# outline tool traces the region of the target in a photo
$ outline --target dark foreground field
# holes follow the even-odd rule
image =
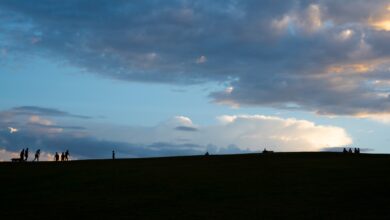
[[[164,158],[152,159],[77,161],[62,163],[47,162],[37,163],[0,163],[0,178],[1,194],[0,219],[8,219],[14,217],[27,219],[36,218],[66,218],[87,217],[93,219],[201,219],[390,219],[390,155],[346,155],[331,153],[283,153],[270,155],[244,155]]]

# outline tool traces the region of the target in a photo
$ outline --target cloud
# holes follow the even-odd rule
[[[34,115],[29,118],[29,123],[43,126],[50,126],[54,123],[52,121],[45,119],[42,118],[38,116]]]
[[[19,129],[11,127],[8,127],[9,131],[11,134],[19,131]]]
[[[327,147],[333,147],[344,146],[352,143],[352,139],[343,128],[327,125],[318,125],[310,121],[291,118],[284,118],[259,115],[222,115],[217,118],[217,123],[205,126],[195,124],[188,116],[175,116],[154,126],[147,127],[129,126],[120,126],[112,124],[101,124],[83,120],[69,121],[64,125],[64,121],[59,122],[56,118],[48,119],[43,116],[26,118],[23,114],[10,117],[9,124],[18,124],[19,132],[10,134],[9,129],[0,129],[0,144],[6,151],[17,152],[28,146],[32,151],[38,148],[51,155],[55,152],[62,152],[68,149],[73,157],[80,158],[108,158],[112,149],[117,152],[118,157],[144,157],[190,155],[200,155],[207,151],[213,154],[220,153],[234,153],[257,152],[265,148],[277,151],[317,151]]]
[[[4,149],[1,149],[0,147],[0,162],[5,161],[10,161],[12,157],[13,158],[17,158],[19,157],[19,153],[17,152],[11,152]]]
[[[87,116],[76,115],[54,109],[33,106],[28,107],[17,107],[2,111],[0,111],[0,124],[7,126],[11,134],[15,134],[16,132],[20,132],[21,129],[30,132],[38,134],[41,133],[59,133],[65,131],[74,131],[80,134],[86,129],[82,126],[64,125],[58,125],[55,119],[61,118],[66,119],[86,119],[91,118]]]
[[[203,55],[199,57],[196,61],[197,64],[201,64],[207,62],[207,60],[206,56],[203,56]]]
[[[226,146],[232,143],[242,149],[247,149],[253,151],[257,151],[267,147],[267,149],[273,149],[277,151],[317,151],[321,148],[335,146],[340,146],[352,143],[352,140],[343,128],[333,126],[317,125],[312,122],[305,120],[299,120],[292,118],[284,118],[259,115],[226,115],[218,117],[221,124],[201,129],[205,131],[206,137],[199,138],[202,140],[209,138],[218,146]]]
[[[78,130],[85,130],[86,128],[82,126],[66,126],[54,125],[50,125],[34,124],[30,124],[30,123],[27,125],[31,125],[36,127],[47,128],[58,129],[65,130],[63,129]]]
[[[327,115],[349,115],[390,113],[389,87],[384,91],[371,82],[379,80],[389,80],[390,54],[388,23],[388,0],[369,1],[299,1],[291,0],[278,4],[267,0],[219,1],[210,2],[203,0],[194,2],[177,0],[155,1],[118,2],[111,4],[103,0],[95,1],[93,5],[83,1],[71,0],[59,3],[46,0],[31,4],[26,1],[5,0],[0,3],[0,10],[3,21],[1,27],[2,48],[7,48],[7,56],[23,57],[26,53],[44,57],[52,60],[78,67],[91,73],[126,81],[167,83],[180,85],[211,82],[229,84],[234,90],[229,93],[216,91],[209,95],[215,102],[237,106],[267,106],[277,108],[295,108]],[[64,114],[70,117],[85,117],[74,115]],[[45,109],[28,109],[39,112]],[[65,112],[53,112],[59,116]],[[370,68],[356,68],[365,66]]]
[[[179,126],[175,127],[175,130],[181,131],[185,131],[190,132],[198,131],[198,129],[193,127],[183,126]]]
[[[317,4],[309,4],[305,9],[301,10],[292,10],[283,15],[281,18],[272,20],[271,25],[276,29],[281,32],[285,31],[294,36],[297,34],[297,31],[302,31],[309,34],[320,30],[326,27],[323,20],[321,6]]]
[[[27,116],[31,115],[37,119],[39,118],[36,116],[42,116],[42,115],[46,116],[63,117],[71,117],[84,119],[88,119],[91,117],[87,116],[70,114],[70,113],[51,108],[47,108],[34,106],[19,106],[21,107],[16,107],[8,111],[12,114],[19,115],[27,115]],[[34,120],[33,118],[31,119]]]
[[[102,130],[94,133],[95,136],[102,138],[110,138],[112,134],[107,134],[107,129],[116,134],[115,139],[129,143],[135,143],[146,146],[156,143],[166,143],[182,145],[187,144],[199,146],[199,149],[206,150],[210,145],[218,151],[222,151],[232,146],[243,152],[257,152],[261,150],[265,147],[274,149],[276,151],[317,151],[323,148],[328,147],[344,146],[352,143],[352,139],[344,129],[339,127],[327,125],[318,125],[310,121],[291,118],[284,118],[259,115],[222,115],[217,118],[218,123],[206,126],[194,125],[191,119],[183,116],[173,118],[151,127],[136,127],[128,126],[119,128],[114,126],[106,127]],[[93,125],[95,129],[100,126]],[[180,129],[176,128],[184,127]]]
[[[85,130],[85,127],[79,126],[74,126],[58,125],[52,120],[47,119],[40,116],[39,116],[34,115],[29,117],[27,122],[26,125],[27,126],[34,129],[43,130],[57,133],[60,132],[64,131],[64,129],[71,130]]]

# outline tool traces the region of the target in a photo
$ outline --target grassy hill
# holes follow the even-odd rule
[[[0,175],[1,197],[0,216],[4,219],[9,219],[13,216],[21,218],[66,218],[79,216],[84,217],[106,219],[122,218],[133,219],[287,219],[390,219],[390,155],[345,155],[334,153],[277,153],[268,155],[253,154],[200,157],[181,157],[146,159],[100,160],[77,161],[58,163],[53,162],[27,163],[0,163]]]

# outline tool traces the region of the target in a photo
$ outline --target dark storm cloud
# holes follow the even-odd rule
[[[211,93],[210,97],[217,103],[270,106],[277,108],[297,108],[324,114],[353,115],[390,113],[390,98],[383,90],[390,91],[372,82],[389,81],[390,32],[375,26],[375,22],[386,19],[388,1],[332,1],[293,0],[289,1],[254,0],[188,1],[181,0],[97,1],[24,1],[5,0],[0,2],[1,32],[0,36],[3,40],[0,45],[12,53],[26,52],[66,62],[103,76],[130,81],[179,84],[190,84],[210,81],[229,84],[233,89],[229,92],[224,91]]]

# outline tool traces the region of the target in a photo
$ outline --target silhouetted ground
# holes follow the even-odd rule
[[[178,157],[149,159],[103,160],[78,161],[58,163],[52,162],[30,163],[0,163],[0,178],[1,194],[0,219],[8,219],[15,217],[28,219],[35,218],[67,218],[86,217],[94,219],[178,219],[182,220],[193,219],[390,219],[390,155],[345,155],[334,153],[278,153],[270,155],[261,155],[257,154],[199,157]]]

